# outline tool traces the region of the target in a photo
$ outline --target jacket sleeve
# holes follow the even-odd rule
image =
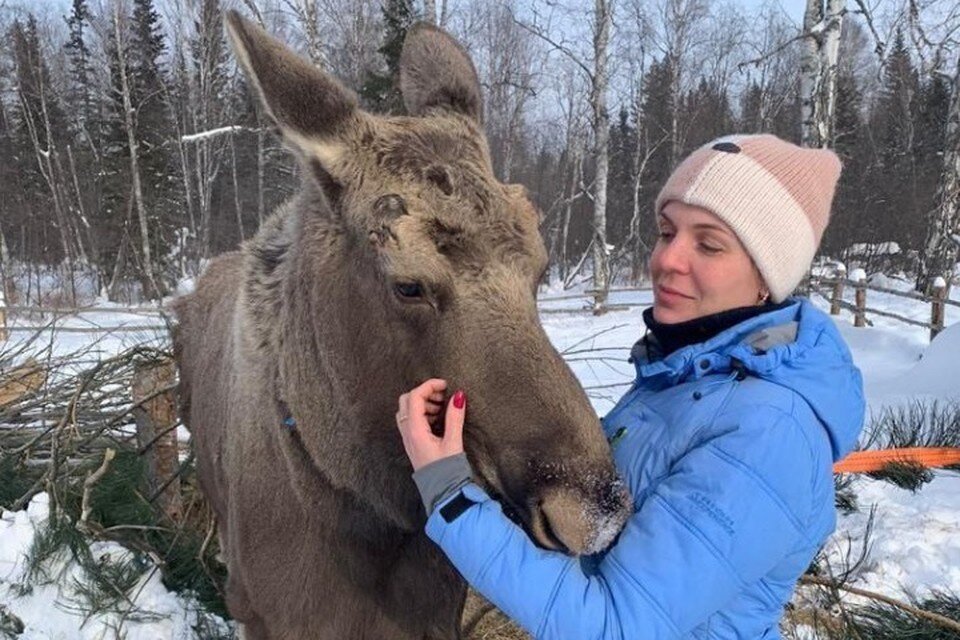
[[[476,504],[446,520],[442,504],[428,519],[427,534],[439,545],[470,584],[539,640],[568,639],[588,640],[615,639],[647,640],[681,637],[705,621],[745,587],[767,574],[804,536],[804,523],[809,516],[814,468],[811,447],[794,418],[772,408],[759,411],[710,440],[699,444],[678,460],[628,522],[614,546],[600,560],[595,571],[584,572],[580,560],[538,548],[475,483],[466,485],[461,492]]]

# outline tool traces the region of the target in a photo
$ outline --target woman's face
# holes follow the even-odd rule
[[[658,220],[659,238],[652,254],[650,265],[651,277],[654,287],[654,318],[659,322],[672,324],[739,307],[756,305],[767,291],[759,272],[734,232],[718,217],[706,209],[676,201],[670,201],[662,209]]]

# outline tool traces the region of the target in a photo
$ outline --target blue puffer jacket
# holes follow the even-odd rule
[[[832,463],[853,449],[863,423],[864,405],[861,376],[832,320],[805,300],[796,302],[749,319],[701,344],[687,346],[658,361],[649,361],[640,342],[633,352],[638,375],[633,387],[603,421],[617,465],[634,497],[636,511],[614,545],[604,555],[579,559],[539,549],[475,483],[461,489],[474,504],[448,523],[435,508],[427,523],[427,534],[439,544],[468,582],[537,638],[570,640],[691,638],[779,639],[778,622],[796,581],[835,526]]]

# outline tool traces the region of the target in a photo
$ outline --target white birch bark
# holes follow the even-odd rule
[[[803,28],[804,34],[801,66],[801,145],[808,147],[828,147],[832,145],[838,71],[838,60],[842,20],[846,0],[807,0]]]
[[[612,0],[595,0],[594,61],[593,79],[590,102],[592,111],[594,138],[594,156],[596,176],[594,183],[593,204],[593,233],[594,237],[593,256],[593,286],[596,291],[607,291],[610,285],[609,260],[609,252],[607,247],[606,218],[607,186],[609,167],[609,115],[607,109],[607,94],[609,78],[609,57],[608,53],[610,34],[612,23]],[[597,298],[597,307],[603,304],[604,295]]]
[[[134,115],[125,58],[121,22],[120,2],[115,2],[114,7],[113,24],[115,37],[118,72],[120,78],[124,117],[124,125],[127,139],[132,185],[139,226],[142,261],[146,286],[144,293],[161,297],[163,293],[154,274],[150,243],[148,216],[143,197],[138,155],[139,147],[135,132]]]

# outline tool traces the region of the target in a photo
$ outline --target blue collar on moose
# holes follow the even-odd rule
[[[292,432],[296,430],[297,424],[289,407],[283,400],[278,398],[276,400],[279,412],[281,416],[281,426]]]

